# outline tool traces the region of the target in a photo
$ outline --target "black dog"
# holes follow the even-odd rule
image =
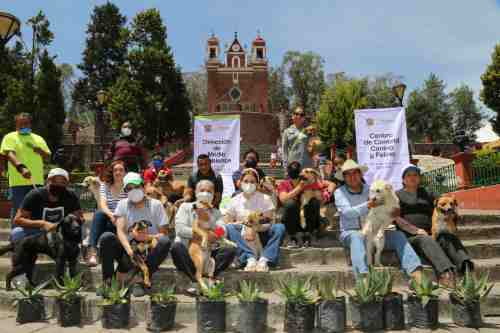
[[[10,252],[14,252],[12,259],[12,270],[6,275],[6,289],[11,291],[11,280],[18,275],[25,273],[30,284],[34,286],[33,279],[33,273],[35,264],[38,254],[45,254],[52,258],[56,263],[56,276],[59,281],[62,281],[67,263],[71,277],[77,275],[77,263],[80,249],[78,244],[81,242],[82,234],[81,222],[76,216],[70,214],[57,224],[55,231],[26,237],[15,243],[11,243],[4,247],[0,248],[0,255]]]

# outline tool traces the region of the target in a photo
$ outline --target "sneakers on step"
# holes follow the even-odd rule
[[[288,243],[287,246],[288,248],[293,249],[300,247],[298,246],[298,242],[296,238],[291,238]]]
[[[257,265],[257,261],[253,258],[251,258],[247,260],[247,263],[244,269],[244,271],[249,272],[255,272]]]
[[[269,270],[268,263],[267,265],[267,260],[259,260],[259,261],[256,266],[255,271],[256,272],[268,272]]]

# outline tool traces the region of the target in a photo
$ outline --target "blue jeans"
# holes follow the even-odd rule
[[[29,185],[26,185],[22,186],[16,186],[10,187],[10,194],[12,203],[11,214],[11,227],[14,228],[17,226],[14,223],[14,218],[16,214],[18,209],[20,208],[24,198],[33,188],[33,186]]]
[[[400,231],[385,231],[385,249],[394,250],[396,251],[404,271],[409,275],[422,265],[421,261],[404,234]],[[343,246],[350,248],[350,252],[353,268],[355,275],[367,273],[368,269],[366,258],[366,249],[364,236],[362,235],[360,231],[352,230],[344,233],[343,240]]]
[[[270,265],[275,266],[278,264],[280,251],[280,245],[285,235],[285,226],[282,224],[273,224],[270,229],[265,232],[259,233],[259,236],[263,244],[263,250],[262,257],[265,257]],[[245,264],[249,258],[255,258],[255,254],[242,237],[241,233],[242,229],[242,225],[238,224],[229,224],[225,226],[228,235],[228,239],[236,243],[238,247],[238,251],[239,263],[243,265]]]
[[[94,214],[91,226],[89,240],[89,244],[91,248],[96,249],[99,240],[103,233],[107,232],[111,232],[116,234],[116,228],[113,224],[108,216],[103,211],[97,210]]]
[[[14,227],[11,231],[10,236],[10,241],[15,242],[16,242],[28,236],[37,235],[35,234],[40,234],[44,231],[42,229],[34,228],[33,228]]]

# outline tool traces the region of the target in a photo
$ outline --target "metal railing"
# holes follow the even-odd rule
[[[436,169],[422,173],[422,185],[430,192],[437,194],[441,194],[445,193],[452,192],[458,189],[458,179],[456,175],[455,169],[455,165],[454,164]]]
[[[472,184],[475,186],[486,186],[491,185],[500,184],[500,152],[496,152],[491,154],[486,157],[479,158],[483,161],[479,162],[474,161],[472,164]]]

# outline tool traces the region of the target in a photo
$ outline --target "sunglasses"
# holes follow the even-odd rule
[[[292,113],[296,116],[304,117],[306,115],[303,113]]]

